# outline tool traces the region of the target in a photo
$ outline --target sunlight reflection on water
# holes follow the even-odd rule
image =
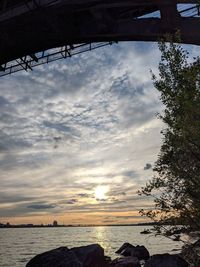
[[[108,227],[101,226],[97,227],[84,227],[62,228],[37,228],[15,229],[0,229],[0,267],[9,267],[13,266],[18,267],[24,267],[29,260],[34,256],[45,251],[62,246],[66,246],[70,248],[77,246],[83,246],[94,243],[99,243],[105,250],[105,254],[113,258],[116,257],[115,252],[124,242],[128,242],[134,245],[145,245],[151,254],[168,252],[173,253],[172,249],[180,249],[182,243],[178,242],[174,242],[166,238],[160,237],[155,237],[151,235],[141,235],[140,232],[145,228],[140,226],[128,226]]]

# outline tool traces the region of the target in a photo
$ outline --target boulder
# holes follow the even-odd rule
[[[144,267],[188,267],[189,265],[185,260],[178,255],[162,254],[159,254],[151,256],[149,260],[145,263]]]
[[[92,245],[85,246],[72,248],[71,250],[76,256],[81,263],[82,263],[83,267],[106,267],[108,264],[107,258],[104,255],[104,250],[100,245],[96,244],[92,244]]]
[[[136,257],[140,260],[148,260],[150,256],[148,250],[143,246],[137,246],[134,248],[132,248],[131,252],[131,256]]]
[[[35,257],[30,260],[27,264],[26,267],[83,267],[82,263],[80,262],[76,256],[71,250],[66,247],[59,247],[61,248],[54,249],[35,256]]]
[[[125,243],[115,252],[117,253],[124,256],[129,256],[136,257],[140,260],[148,260],[150,256],[148,250],[143,246],[138,246],[140,245],[136,246],[136,247],[129,243]]]
[[[134,257],[129,257],[131,256],[123,258],[118,258],[112,261],[113,262],[109,265],[112,267],[141,267],[140,263],[138,259]]]
[[[62,247],[43,253],[36,256],[27,263],[26,267],[107,267],[109,264],[109,260],[104,255],[104,251],[102,247],[100,245],[96,244],[92,244],[87,246],[77,247],[70,249],[66,247]]]
[[[112,261],[111,257],[107,256],[105,256],[105,261],[107,265],[105,266],[110,266],[110,264]]]
[[[127,243],[125,243],[114,253],[121,254],[122,256],[122,252],[125,253],[127,252],[127,254],[130,254],[125,256],[130,256],[131,254],[129,251],[133,248],[135,247],[131,244],[126,242]]]

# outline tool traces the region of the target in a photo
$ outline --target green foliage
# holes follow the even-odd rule
[[[162,102],[165,108],[163,112],[159,117],[165,124],[166,128],[161,132],[163,136],[163,142],[154,169],[154,176],[139,192],[140,195],[153,196],[155,205],[152,210],[142,210],[139,212],[157,222],[156,229],[157,233],[161,233],[168,236],[181,230],[200,230],[200,58],[194,58],[192,63],[188,63],[188,52],[183,50],[180,44],[159,42],[159,47],[161,54],[161,60],[159,64],[159,78],[152,74],[152,77],[155,88],[160,92]],[[171,225],[166,227],[163,225]]]

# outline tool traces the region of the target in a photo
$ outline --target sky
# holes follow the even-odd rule
[[[152,201],[141,196],[136,193],[153,175],[152,168],[159,152],[162,140],[160,132],[164,125],[157,117],[156,113],[162,113],[163,107],[157,92],[152,83],[150,70],[157,74],[157,68],[160,58],[160,54],[156,43],[126,42],[102,48],[63,60],[35,68],[33,72],[22,72],[9,76],[2,77],[0,81],[0,223],[22,224],[20,223],[48,224],[56,220],[61,224],[128,224],[147,221],[137,213],[141,208],[148,209],[152,206]],[[199,54],[199,46],[188,46],[191,57]]]

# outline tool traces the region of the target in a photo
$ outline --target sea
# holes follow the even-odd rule
[[[69,248],[81,246],[85,246],[90,244],[97,243],[104,247],[105,255],[109,256],[114,259],[118,256],[114,253],[124,242],[128,242],[134,245],[144,245],[149,251],[151,255],[159,253],[176,253],[180,251],[183,242],[173,241],[168,238],[163,237],[152,234],[140,234],[140,232],[144,230],[144,226],[98,226],[96,227],[63,227],[41,228],[6,228],[0,229],[0,267],[25,267],[27,262],[36,255],[43,252],[63,246],[67,246]]]

